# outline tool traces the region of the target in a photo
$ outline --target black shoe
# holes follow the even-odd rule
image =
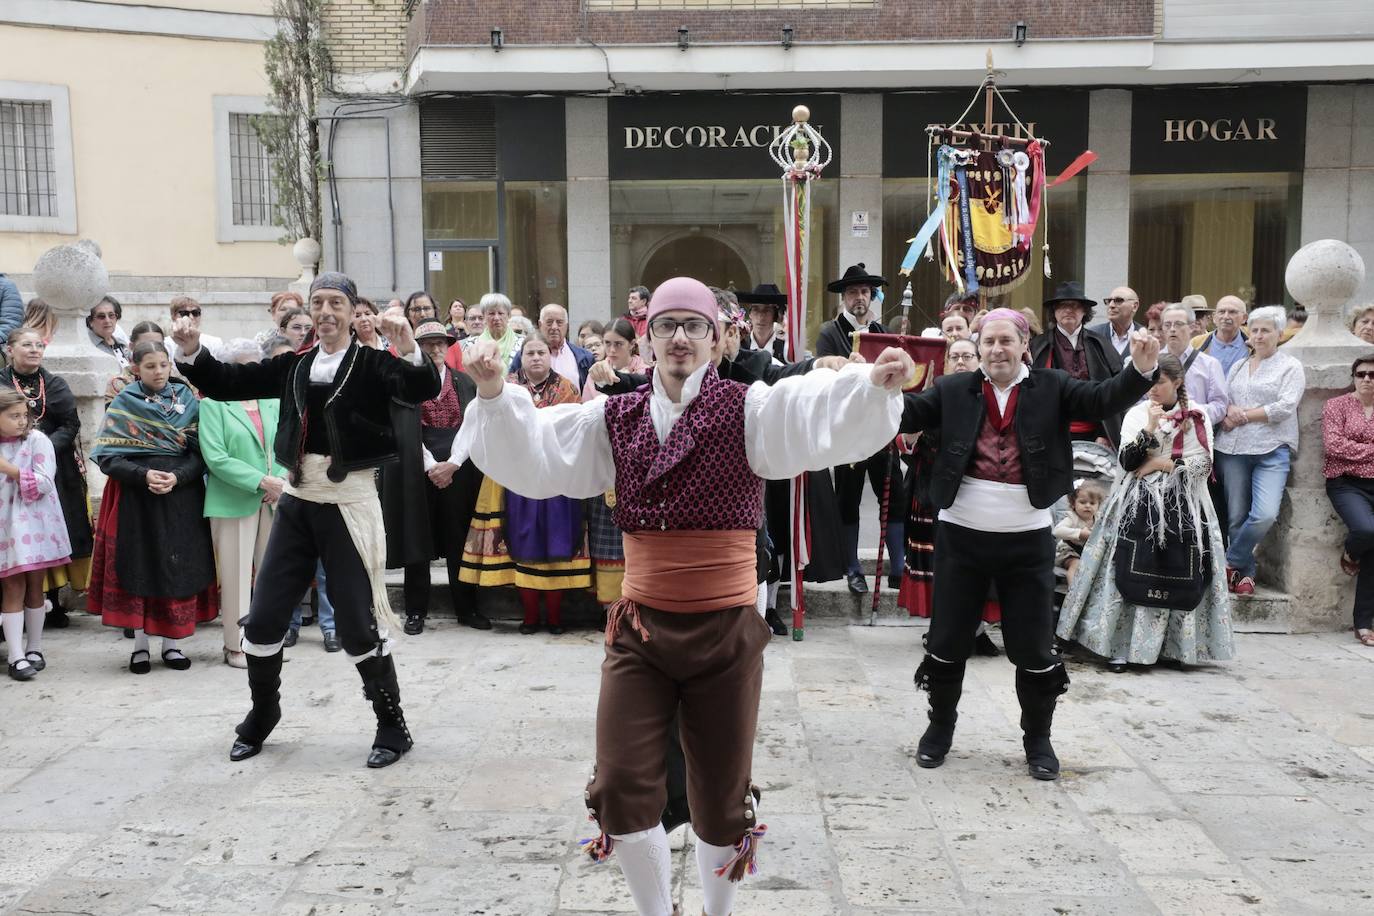
[[[132,673],[138,675],[143,675],[151,672],[151,668],[150,653],[146,650],[137,650],[131,654],[128,670]]]
[[[518,628],[518,632],[523,635],[530,635],[535,633],[539,630],[537,625],[521,623]]]
[[[786,625],[775,608],[768,608],[765,614],[765,620],[771,628],[773,635],[778,636],[786,636],[789,632]]]
[[[860,573],[848,573],[846,577],[848,588],[852,594],[859,595],[867,594],[869,590],[865,577]]]
[[[964,662],[953,663],[938,661],[927,654],[916,671],[914,678],[917,689],[929,692],[929,725],[919,741],[917,751],[917,763],[919,767],[931,769],[941,766],[950,750],[958,717],[957,706],[962,694],[962,682],[966,667]]]
[[[406,635],[418,635],[422,633],[424,629],[424,618],[416,614],[409,614],[406,619],[403,628]]]
[[[548,628],[548,632],[552,635],[562,635],[565,631],[561,625],[550,625]]]
[[[1026,736],[1023,740],[1029,774],[1036,780],[1045,781],[1056,781],[1060,774],[1060,763],[1052,747],[1049,736]]]
[[[133,639],[135,634],[133,628],[123,628],[123,637],[127,639]]]
[[[70,622],[66,608],[56,607],[45,614],[44,629],[64,629],[70,627]]]
[[[888,588],[896,591],[900,590],[902,579],[901,574],[889,575],[887,579]]]
[[[181,671],[190,669],[192,662],[178,649],[164,650],[161,654],[162,661],[169,669]]]
[[[1113,659],[1108,662],[1106,666],[1109,671],[1113,673],[1123,673],[1127,671],[1128,666],[1126,661],[1122,659]]]
[[[21,659],[8,665],[8,672],[10,677],[15,680],[24,681],[34,678],[38,672],[36,668],[26,659]]]
[[[384,747],[373,747],[365,763],[368,768],[383,768],[391,765],[400,760],[403,753]]]
[[[978,634],[975,639],[974,650],[976,655],[988,657],[996,657],[1002,653],[986,631],[985,631]]]
[[[288,648],[293,647],[297,644],[299,632],[296,628],[290,628],[283,641],[283,647]]]
[[[1033,673],[1020,668],[1016,669],[1016,690],[1021,709],[1021,725],[1023,732],[1023,744],[1029,774],[1035,779],[1045,781],[1057,780],[1060,772],[1060,764],[1051,744],[1052,723],[1057,699],[1069,687],[1069,678],[1064,666],[1060,665],[1048,672]]]
[[[479,611],[474,610],[467,613],[458,615],[458,621],[462,624],[474,629],[483,630],[488,630],[492,629],[491,621]]]
[[[342,647],[340,639],[335,630],[327,630],[323,632],[323,639],[324,651],[332,653],[341,651]]]
[[[241,738],[237,738],[232,745],[229,758],[233,762],[239,762],[255,756],[260,753],[263,747],[263,743],[252,743]]]
[[[25,653],[25,658],[35,670],[41,672],[46,668],[46,662],[42,652],[32,650]]]

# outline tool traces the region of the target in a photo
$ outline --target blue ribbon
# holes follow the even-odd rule
[[[979,289],[976,273],[976,269],[967,174],[965,166],[955,170],[961,194],[959,204],[962,240],[962,248],[965,261],[966,293],[971,294]]]
[[[921,251],[925,249],[933,235],[944,220],[949,205],[949,185],[952,149],[947,146],[941,146],[937,153],[938,167],[937,175],[938,189],[938,202],[912,241],[900,267],[900,272],[904,275],[910,274],[915,266]]]

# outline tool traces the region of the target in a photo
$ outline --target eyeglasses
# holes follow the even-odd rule
[[[1160,327],[1164,330],[1173,329],[1185,328],[1189,327],[1189,323],[1185,321],[1166,321],[1161,323]]]
[[[1108,297],[1103,300],[1104,304],[1110,305],[1117,304],[1123,304],[1127,302],[1138,302],[1138,299],[1130,298],[1131,299],[1120,297]]]
[[[978,355],[971,353],[963,353],[959,354],[953,354],[948,357],[950,362],[976,362],[978,359]]]
[[[1352,373],[1354,378],[1362,380],[1367,380],[1374,379],[1374,370],[1363,370]]]
[[[673,338],[680,327],[688,339],[697,340],[705,339],[709,335],[711,328],[711,322],[701,318],[694,318],[681,321],[664,317],[658,317],[649,322],[649,329],[653,337],[662,339]]]
[[[420,305],[413,305],[407,309],[407,312],[412,313],[425,313],[434,314],[434,307],[429,305]]]
[[[117,317],[114,312],[97,312],[91,316],[93,320],[115,320]]]
[[[177,317],[201,317],[202,313],[200,308],[193,309],[181,310],[177,312]]]

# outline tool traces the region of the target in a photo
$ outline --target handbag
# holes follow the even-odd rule
[[[1212,574],[1210,553],[1203,536],[1194,525],[1191,515],[1176,500],[1164,500],[1164,517],[1162,525],[1157,518],[1158,505],[1154,499],[1142,498],[1135,501],[1132,515],[1122,519],[1115,554],[1115,583],[1124,601],[1143,606],[1191,612],[1197,607],[1210,584]]]

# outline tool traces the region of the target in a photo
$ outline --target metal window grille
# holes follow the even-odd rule
[[[0,100],[0,215],[35,216],[58,216],[52,113],[51,102]]]
[[[272,158],[261,142],[251,120],[253,115],[241,113],[230,113],[230,175],[232,198],[233,224],[237,226],[272,226],[274,222],[275,190],[272,179]]]

